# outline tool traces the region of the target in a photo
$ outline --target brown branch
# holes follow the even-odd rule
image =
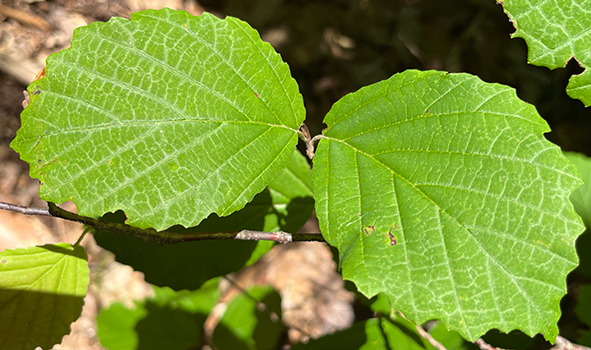
[[[419,334],[424,338],[434,347],[439,350],[448,350],[441,343],[434,339],[430,333],[428,333],[420,324],[415,326]]]
[[[25,207],[8,203],[0,202],[0,209],[18,212],[27,215],[36,215],[49,216],[71,221],[78,222],[98,230],[102,230],[125,235],[142,239],[155,244],[164,245],[193,241],[233,239],[251,241],[266,240],[281,243],[287,243],[299,241],[313,241],[326,242],[321,234],[294,234],[281,231],[273,232],[269,232],[246,230],[227,232],[204,232],[174,233],[166,231],[158,231],[152,228],[141,228],[121,223],[110,222],[83,216],[67,211],[61,208],[54,203],[48,202],[49,209],[33,208]]]
[[[0,202],[0,210],[4,210],[16,212],[26,215],[49,216],[53,216],[49,213],[48,209],[27,207],[3,202]]]

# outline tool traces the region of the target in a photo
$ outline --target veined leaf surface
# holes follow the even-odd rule
[[[60,243],[22,249],[5,250],[0,253],[0,349],[29,350],[39,347],[48,349],[61,342],[63,337],[70,333],[70,324],[80,317],[89,280],[89,272],[86,253],[83,247]]]
[[[436,72],[407,71],[346,96],[336,103],[325,118],[327,128],[314,157],[313,176],[317,215],[322,233],[329,243],[338,248],[344,278],[355,282],[359,290],[369,297],[381,292],[387,294],[394,308],[416,323],[440,318],[447,326],[473,341],[490,329],[497,328],[505,332],[518,328],[530,335],[542,332],[552,341],[558,333],[556,322],[560,316],[559,301],[566,291],[566,276],[578,263],[573,243],[584,228],[567,197],[581,182],[573,165],[565,159],[558,148],[541,136],[550,129],[531,106],[519,100],[512,88],[496,84],[488,84],[471,75]]]
[[[95,217],[118,210],[125,211],[131,225],[164,229],[174,225],[195,226],[212,213],[225,216],[240,209],[267,185],[289,163],[298,138],[297,131],[305,116],[302,98],[287,66],[269,44],[262,41],[257,32],[244,22],[232,17],[221,20],[207,13],[195,18],[185,12],[164,9],[133,13],[130,20],[115,18],[106,23],[95,23],[76,30],[71,48],[50,56],[47,61],[47,76],[29,85],[31,102],[22,115],[22,126],[11,146],[31,165],[30,175],[41,180],[40,194],[43,199],[58,203],[73,199],[81,215]]]
[[[587,106],[591,106],[591,73],[588,68],[591,64],[591,2],[587,0],[552,0],[544,2],[524,0],[496,0],[502,3],[506,13],[514,24],[516,30],[512,37],[519,37],[524,39],[528,46],[528,61],[532,64],[552,69],[565,67],[566,64],[573,56],[585,70],[582,74],[572,76],[567,87],[568,96],[581,100]]]

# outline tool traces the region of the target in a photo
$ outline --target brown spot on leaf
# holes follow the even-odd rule
[[[373,226],[368,226],[364,228],[365,234],[369,236],[369,235],[375,231],[375,227]]]
[[[255,91],[254,94],[257,98],[261,98],[260,97]]]
[[[8,262],[4,259],[1,260],[1,261],[3,264]]]
[[[389,242],[390,246],[393,246],[397,244],[397,242],[393,234],[392,233],[392,228],[391,226],[387,235],[389,239]],[[398,227],[395,225],[392,226],[396,229]]]

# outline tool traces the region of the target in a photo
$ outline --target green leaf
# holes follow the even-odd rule
[[[283,326],[279,320],[273,320],[268,313],[258,308],[258,303],[262,303],[269,311],[274,312],[277,316],[281,317],[281,302],[279,294],[270,287],[265,287],[257,286],[247,290],[248,295],[242,294],[233,299],[228,306],[222,318],[214,331],[212,341],[219,350],[240,350],[244,349],[257,350],[267,350],[276,349],[283,329]]]
[[[577,214],[581,216],[587,228],[591,228],[591,159],[580,153],[568,152],[564,152],[565,157],[574,164],[576,165],[583,179],[584,183],[570,195],[570,199]]]
[[[344,278],[355,282],[359,290],[369,297],[381,292],[387,294],[393,306],[416,324],[437,318],[472,342],[489,329],[497,328],[505,332],[518,328],[531,335],[541,332],[552,341],[557,335],[556,323],[560,314],[559,301],[566,291],[566,275],[578,264],[573,242],[584,228],[567,197],[581,182],[574,166],[563,157],[558,148],[541,135],[550,130],[532,106],[519,100],[512,88],[496,84],[488,84],[471,75],[436,72],[407,71],[342,98],[335,104],[324,120],[328,126],[314,156],[313,180],[317,214],[322,232],[329,243],[338,248]]]
[[[234,272],[258,259],[273,246],[273,242],[215,241],[200,241],[161,246],[130,237],[103,231],[95,231],[94,235],[98,244],[114,253],[118,262],[130,265],[136,270],[144,273],[147,281],[160,286],[168,286],[174,289],[195,289],[210,278]],[[311,174],[308,163],[297,150],[288,165],[268,187],[243,209],[227,217],[221,218],[213,215],[194,228],[173,227],[169,231],[182,232],[210,232],[235,231],[246,229],[274,232],[280,230],[297,233],[311,215],[314,203],[311,197]],[[112,221],[123,222],[126,216],[119,211],[116,215],[112,214],[105,215],[105,219]]]
[[[176,292],[169,288],[154,288],[155,296],[147,300],[135,302],[135,308],[130,309],[119,303],[114,303],[97,316],[98,335],[102,345],[111,350],[159,349],[184,350],[189,348],[201,340],[204,321],[219,297],[218,279],[213,279],[204,284],[198,291],[189,291],[185,290]]]
[[[305,116],[302,98],[287,66],[269,44],[262,41],[257,32],[244,22],[232,17],[221,20],[207,13],[195,18],[186,12],[164,9],[133,13],[130,20],[115,17],[106,23],[97,22],[76,30],[71,48],[50,56],[47,61],[47,76],[29,85],[31,102],[22,115],[22,126],[11,146],[31,165],[30,174],[41,181],[40,197],[58,203],[73,200],[82,216],[99,217],[105,213],[123,209],[131,225],[162,230],[174,225],[195,226],[212,213],[225,216],[240,209],[277,176],[290,160],[298,138],[297,131]]]
[[[581,100],[587,106],[591,106],[591,72],[587,69],[591,64],[591,31],[588,30],[591,26],[591,3],[585,0],[556,0],[540,2],[525,0],[496,0],[502,3],[505,11],[517,30],[511,36],[523,38],[528,46],[528,62],[534,65],[543,66],[553,69],[565,66],[573,56],[585,71],[579,75],[572,76],[567,87],[567,94],[573,98]]]
[[[60,243],[22,249],[0,251],[0,348],[15,350],[31,350],[37,347],[48,349],[61,342],[63,336],[70,333],[70,326],[81,314],[89,279],[89,272],[86,251],[80,246],[75,246],[65,243]]]
[[[400,350],[412,350],[433,349],[427,345],[427,341],[420,337],[416,331],[415,326],[409,322],[400,318],[390,319],[383,317],[377,319],[372,319],[354,324],[352,327],[317,339],[312,339],[306,344],[296,344],[290,349],[295,350],[320,350],[329,349],[352,350],[389,350],[393,349]]]

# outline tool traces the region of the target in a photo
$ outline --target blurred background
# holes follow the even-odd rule
[[[570,99],[565,92],[569,76],[583,71],[573,59],[563,69],[551,70],[527,64],[527,48],[523,39],[510,39],[513,28],[501,6],[490,0],[330,0],[322,1],[278,0],[1,0],[0,11],[0,201],[44,208],[45,203],[38,198],[38,181],[28,177],[28,167],[9,146],[19,126],[24,90],[44,66],[46,57],[69,46],[74,28],[96,21],[105,21],[114,16],[129,18],[131,12],[152,8],[182,9],[194,15],[207,11],[221,17],[231,15],[246,21],[261,33],[263,40],[270,42],[289,65],[303,95],[307,113],[306,122],[313,136],[323,129],[322,119],[334,102],[346,94],[407,69],[431,69],[476,74],[484,81],[506,84],[516,89],[519,97],[535,106],[553,130],[545,136],[564,150],[591,154],[591,112],[579,101]],[[322,244],[278,246],[263,261],[234,277],[245,287],[257,283],[269,283],[279,290],[288,310],[283,311],[288,323],[294,326],[287,335],[292,343],[308,336],[316,337],[348,326],[363,314],[336,272],[331,252]],[[150,295],[151,289],[143,280],[143,275],[113,261],[112,255],[94,244],[90,236],[84,243],[90,254],[92,278],[83,317],[74,325],[73,332],[58,349],[102,349],[97,341],[94,319],[98,311],[115,300],[127,302]],[[0,250],[58,241],[75,242],[82,230],[79,225],[0,211]],[[564,314],[561,320],[561,333],[574,339],[581,326],[571,309],[576,304],[577,282],[590,280],[585,273],[570,275],[569,295],[563,299]],[[304,229],[310,232],[319,232],[312,219]],[[231,286],[227,286],[227,295],[231,294]],[[76,210],[71,203],[66,209]]]

